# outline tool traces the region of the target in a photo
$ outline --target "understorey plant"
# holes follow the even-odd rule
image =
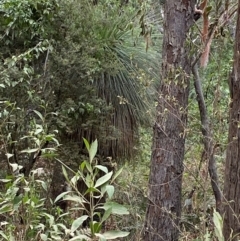
[[[69,211],[72,215],[73,219],[70,229],[66,231],[71,238],[69,241],[80,240],[87,240],[91,239],[104,241],[110,239],[112,240],[121,237],[125,237],[130,233],[118,230],[104,230],[104,223],[113,215],[125,215],[129,214],[128,210],[123,206],[113,201],[113,197],[115,189],[113,184],[114,180],[118,177],[122,170],[122,168],[114,174],[113,171],[109,171],[107,167],[99,164],[96,155],[98,147],[98,143],[96,139],[91,145],[85,138],[84,141],[90,159],[82,161],[77,172],[76,172],[72,178],[69,178],[69,171],[74,172],[72,170],[59,160],[62,164],[62,170],[68,186],[68,190],[60,195],[55,199],[55,203],[61,200],[67,202]],[[79,184],[84,185],[85,190],[82,194],[78,188]],[[88,232],[82,232],[84,227],[90,231]]]

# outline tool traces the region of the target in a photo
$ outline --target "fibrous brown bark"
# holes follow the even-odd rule
[[[163,46],[162,77],[161,84],[159,88],[159,92],[156,121],[154,127],[153,142],[149,183],[149,201],[146,214],[144,241],[158,241],[162,240],[169,241],[174,241],[178,240],[179,229],[178,225],[181,212],[181,192],[183,165],[185,137],[185,130],[187,119],[187,114],[186,109],[188,101],[190,66],[186,49],[186,36],[193,19],[194,5],[192,0],[184,0],[180,1],[172,0],[167,0],[164,6],[164,33]]]
[[[232,240],[238,240],[237,235],[240,231],[240,0],[238,2],[238,13],[236,32],[235,39],[234,56],[233,69],[229,81],[231,100],[230,109],[228,142],[226,160],[225,175],[224,192],[224,196],[226,200],[226,204],[224,207],[224,236],[227,241],[230,235],[232,230],[233,231],[232,235],[235,236]]]

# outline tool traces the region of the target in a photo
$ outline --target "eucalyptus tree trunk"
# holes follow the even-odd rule
[[[166,0],[164,7],[164,32],[162,62],[162,76],[159,91],[156,121],[154,127],[153,142],[149,183],[149,201],[147,209],[144,236],[144,241],[174,241],[178,240],[179,230],[178,224],[181,213],[181,196],[185,135],[185,131],[187,119],[187,110],[189,87],[189,79],[191,67],[188,55],[186,39],[190,27],[193,22],[194,0],[183,0],[179,1],[173,0]]]
[[[224,191],[225,204],[224,209],[224,228],[223,228],[225,240],[227,241],[232,231],[232,236],[236,236],[232,240],[240,240],[237,238],[237,234],[240,234],[240,53],[240,0],[238,2],[236,34],[235,35],[234,60],[232,73],[230,77],[229,82],[231,101],[230,106],[229,127],[228,142],[226,160],[225,174]]]

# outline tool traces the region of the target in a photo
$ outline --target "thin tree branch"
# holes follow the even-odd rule
[[[208,162],[208,170],[211,180],[211,184],[215,198],[216,202],[216,211],[221,212],[222,193],[220,190],[218,182],[218,177],[215,158],[214,157],[214,147],[212,137],[212,135],[209,124],[209,120],[206,106],[202,89],[202,86],[198,71],[197,64],[195,64],[192,69],[192,71],[194,79],[194,85],[197,96],[197,99],[199,108],[200,116],[202,127],[202,131],[204,147]]]

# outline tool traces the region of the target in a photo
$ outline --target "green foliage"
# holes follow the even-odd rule
[[[151,104],[153,97],[154,89],[153,84],[158,77],[158,54],[154,49],[154,45],[159,39],[152,30],[152,42],[149,34],[143,38],[141,33],[143,29],[146,10],[149,6],[147,2],[141,5],[135,0],[128,4],[122,4],[118,1],[100,1],[95,5],[86,0],[82,1],[46,1],[40,0],[36,1],[28,0],[21,1],[3,0],[0,5],[0,31],[1,39],[0,56],[2,60],[0,64],[0,95],[2,99],[14,104],[16,108],[11,114],[11,124],[3,135],[14,132],[15,140],[28,135],[25,123],[30,122],[32,110],[42,113],[56,113],[52,115],[48,114],[45,122],[48,126],[47,131],[52,132],[57,129],[62,143],[69,143],[69,139],[79,143],[79,147],[83,147],[82,136],[92,140],[97,137],[100,141],[99,153],[103,156],[121,157],[133,154],[133,147],[136,143],[139,125],[150,123]],[[119,140],[124,145],[117,145]]]
[[[111,215],[127,215],[128,211],[125,207],[111,200],[114,194],[114,187],[112,183],[122,170],[119,170],[114,176],[112,171],[108,171],[107,167],[100,165],[96,165],[96,159],[95,154],[97,150],[97,140],[90,145],[85,139],[86,146],[89,147],[89,161],[83,161],[79,167],[78,171],[70,180],[65,168],[63,166],[63,172],[71,190],[61,193],[54,201],[56,204],[60,199],[69,203],[69,211],[59,215],[57,208],[51,205],[47,210],[49,186],[49,173],[43,173],[38,169],[32,171],[30,176],[27,180],[23,174],[18,174],[22,167],[16,164],[11,164],[13,175],[0,180],[5,186],[4,191],[0,192],[0,216],[3,220],[0,235],[4,240],[35,240],[41,238],[41,240],[62,240],[68,238],[68,240],[86,240],[90,237],[97,237],[102,240],[114,239],[127,236],[129,232],[109,230],[103,231],[103,223],[110,218]],[[84,194],[80,193],[76,184],[81,180],[86,184],[86,190]],[[89,222],[90,232],[85,234],[81,227],[85,222]],[[78,215],[78,210],[82,210],[87,214]],[[103,175],[99,176],[99,171],[103,171]],[[107,200],[103,199],[106,194]],[[43,174],[43,178],[39,177]]]
[[[12,165],[13,172],[16,173],[14,176],[9,176],[5,179],[1,179],[1,183],[5,183],[5,188],[6,192],[0,192],[1,207],[0,209],[1,217],[4,221],[4,225],[1,234],[4,240],[15,240],[16,237],[20,238],[17,240],[32,240],[33,238],[37,238],[38,234],[44,228],[44,224],[41,223],[45,212],[44,204],[46,200],[40,196],[41,192],[46,193],[47,192],[45,183],[43,181],[36,179],[37,171],[32,172],[30,179],[28,181],[24,178],[23,174],[18,174],[17,171],[21,170],[21,166],[16,165]]]
[[[35,1],[31,0],[3,0],[0,4],[0,32],[4,38],[5,44],[9,47],[16,47],[20,50],[21,47],[28,48],[36,44],[44,39],[50,39],[51,36],[54,29],[50,29],[51,25],[55,20],[56,14],[57,9],[59,4],[57,0],[46,1],[42,0]]]
[[[70,180],[68,174],[64,166],[62,166],[64,175],[66,179],[70,189],[73,190],[61,194],[55,199],[55,203],[61,199],[75,203],[77,207],[71,209],[75,210],[80,209],[84,211],[86,214],[74,220],[71,227],[71,233],[74,233],[88,218],[92,237],[96,236],[100,238],[100,240],[114,239],[120,237],[124,237],[128,235],[128,232],[118,231],[112,231],[108,230],[107,232],[101,233],[103,223],[113,214],[122,215],[128,214],[127,209],[121,205],[111,201],[114,194],[114,186],[111,184],[120,173],[122,169],[114,175],[112,171],[109,172],[107,167],[96,164],[97,160],[95,156],[97,151],[98,146],[97,139],[90,145],[86,139],[83,139],[89,154],[89,160],[81,163],[77,172]],[[85,192],[81,193],[78,188],[78,182],[83,182],[85,187]],[[82,238],[78,234],[75,238]],[[102,172],[103,173],[100,177],[98,174]],[[105,200],[105,196],[107,196],[107,200]],[[96,221],[96,216],[99,221]]]
[[[137,9],[126,5],[119,8],[119,1],[111,1],[111,3],[104,1],[99,1],[97,5],[93,5],[87,1],[76,2],[74,1],[69,1],[64,8],[68,10],[64,12],[64,26],[67,26],[65,30],[65,40],[60,49],[58,47],[53,55],[55,61],[54,66],[58,66],[58,71],[61,76],[57,75],[55,79],[64,78],[69,80],[66,86],[65,81],[61,86],[59,100],[61,108],[58,122],[63,126],[66,122],[71,136],[75,136],[76,129],[78,129],[78,141],[82,144],[82,136],[99,137],[101,154],[104,156],[113,156],[113,151],[108,149],[115,149],[114,155],[122,156],[131,154],[133,148],[128,148],[134,145],[136,139],[137,129],[140,123],[149,123],[150,115],[145,115],[151,111],[150,103],[154,97],[151,95],[154,91],[152,83],[157,79],[158,65],[158,55],[153,46],[146,51],[145,43],[140,35],[141,31],[138,21],[144,14],[141,10],[137,16]],[[70,104],[73,108],[72,113],[65,113],[69,110],[69,106],[65,106],[66,99],[71,102]],[[86,103],[92,107],[90,112],[85,110]],[[117,140],[124,144],[120,146],[117,144]],[[84,131],[79,129],[84,129],[85,135],[80,134]],[[79,14],[80,11],[88,14]],[[104,101],[101,107],[100,100]],[[78,103],[83,103],[80,108]],[[123,143],[129,143],[127,146]],[[59,81],[55,84],[59,85]],[[61,71],[67,69],[67,71]]]

